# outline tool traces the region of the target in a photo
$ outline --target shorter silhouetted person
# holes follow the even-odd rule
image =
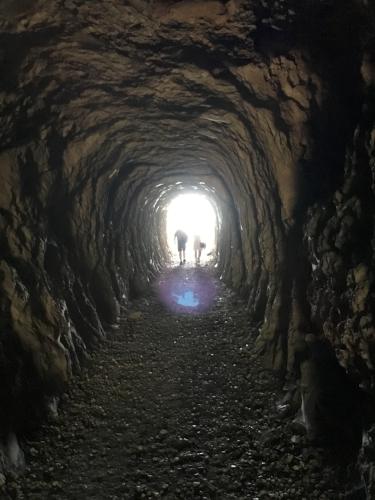
[[[193,243],[194,249],[195,260],[196,264],[198,264],[200,263],[200,259],[202,250],[202,246],[201,240],[199,235],[195,235],[194,240],[194,245]]]
[[[187,234],[183,231],[178,229],[175,233],[174,237],[175,239],[177,238],[178,251],[180,260],[180,265],[181,265],[186,262],[185,256],[186,244],[188,238]]]

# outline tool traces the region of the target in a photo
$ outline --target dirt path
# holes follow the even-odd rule
[[[115,333],[110,335],[79,377],[63,400],[58,421],[44,426],[38,435],[27,443],[26,456],[29,466],[23,481],[8,484],[8,498],[47,499],[122,499],[152,498],[175,499],[339,499],[337,472],[326,465],[318,451],[307,446],[303,437],[294,436],[290,424],[276,415],[275,408],[278,395],[277,383],[270,374],[262,371],[252,349],[254,335],[247,319],[244,305],[220,284],[214,283],[217,298],[209,312],[192,315],[170,312],[154,296],[134,303],[132,319],[127,319]],[[177,271],[187,279],[192,279],[196,270]],[[207,272],[201,271],[207,279],[211,279]]]

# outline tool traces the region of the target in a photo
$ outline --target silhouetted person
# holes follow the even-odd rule
[[[187,234],[183,231],[178,229],[175,233],[174,238],[177,238],[178,250],[180,261],[180,265],[181,265],[186,262],[185,256],[186,244],[188,238]]]
[[[196,264],[200,263],[201,252],[202,252],[201,240],[199,235],[195,235],[194,240],[194,245],[193,243],[194,248],[195,260]]]

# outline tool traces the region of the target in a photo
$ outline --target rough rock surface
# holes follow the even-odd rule
[[[291,379],[300,377],[303,385],[303,408],[310,408],[319,435],[317,408],[324,408],[325,419],[338,422],[347,407],[368,408],[354,426],[353,443],[373,423],[374,330],[373,245],[374,156],[375,4],[364,0],[266,0],[158,1],[4,0],[0,6],[0,380],[0,469],[16,467],[21,461],[16,439],[49,413],[54,413],[69,380],[93,347],[99,346],[107,329],[126,309],[129,299],[141,296],[167,260],[164,207],[178,192],[202,192],[212,199],[220,219],[217,264],[218,274],[245,298],[251,323],[259,325],[257,344],[266,365]],[[327,407],[324,377],[335,373],[331,394],[341,383],[339,412]],[[356,418],[354,409],[344,427],[349,429]],[[319,384],[310,373],[320,372]],[[367,393],[357,395],[360,384]]]
[[[311,306],[311,316],[313,328],[327,339],[334,350],[338,361],[355,382],[363,388],[366,402],[357,418],[362,424],[364,431],[364,441],[365,449],[361,456],[370,460],[371,466],[365,466],[365,475],[370,485],[369,499],[375,494],[373,476],[375,472],[373,430],[375,414],[374,383],[375,351],[375,336],[374,313],[375,307],[374,270],[375,185],[375,119],[374,80],[371,76],[369,60],[362,68],[367,90],[360,121],[354,133],[353,141],[347,152],[342,179],[332,197],[326,203],[313,205],[309,210],[305,231],[305,242],[311,264],[311,279],[308,289],[308,299]]]
[[[183,499],[189,498],[264,499],[338,499],[351,482],[345,468],[333,467],[325,454],[309,445],[304,436],[276,412],[276,405],[280,392],[280,383],[269,371],[263,370],[254,351],[255,332],[250,327],[244,303],[220,284],[216,283],[217,297],[213,308],[206,314],[169,314],[154,296],[136,301],[132,304],[133,313],[105,341],[100,352],[92,356],[90,364],[64,398],[61,415],[28,440],[26,452],[30,464],[22,481],[10,481],[7,486],[9,498],[37,500],[46,499],[95,499],[148,498]],[[184,271],[176,271],[181,280],[203,271],[191,269]]]

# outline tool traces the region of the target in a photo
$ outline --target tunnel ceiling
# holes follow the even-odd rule
[[[371,235],[362,238],[362,254],[356,251],[348,229],[364,216],[356,200],[372,200],[370,125],[355,134],[375,79],[373,65],[374,7],[367,1],[275,1],[261,0],[199,1],[151,1],[5,0],[0,4],[0,137],[1,319],[4,333],[0,351],[0,370],[8,375],[0,399],[8,401],[9,410],[0,420],[23,422],[21,400],[36,409],[61,392],[71,374],[108,329],[126,310],[129,299],[143,294],[166,261],[163,209],[182,186],[207,194],[221,213],[222,230],[218,244],[218,274],[247,299],[249,314],[259,326],[258,344],[269,366],[289,374],[306,333],[325,336],[347,364],[364,374],[356,343],[347,331],[350,320],[366,343],[361,360],[367,359],[375,334],[368,311],[372,308],[369,275],[373,254]],[[363,185],[350,183],[358,167],[355,140],[362,141],[362,160],[367,166]],[[26,380],[34,380],[38,390],[31,390]],[[348,283],[353,295],[346,294],[344,283]]]
[[[306,24],[308,17],[287,3],[230,1],[130,2],[6,2],[2,8],[4,113],[2,143],[10,148],[32,142],[27,154],[48,160],[52,149],[68,193],[74,193],[78,186],[94,183],[106,193],[112,183],[120,184],[129,171],[139,167],[139,178],[150,174],[157,181],[172,170],[198,177],[207,170],[225,180],[232,192],[240,175],[251,192],[261,188],[257,184],[275,182],[285,220],[292,217],[296,201],[295,182],[297,162],[311,160],[311,133],[308,129],[311,116],[321,107],[325,89],[321,79],[313,69],[309,52],[298,39],[297,23]],[[41,170],[41,182],[48,184],[54,175],[53,165]],[[62,158],[57,158],[57,148]]]
[[[283,1],[272,8],[265,2],[114,2],[12,2],[3,6],[4,88],[6,95],[2,142],[10,147],[33,140],[36,155],[49,155],[51,142],[58,141],[63,154],[60,160],[67,191],[72,192],[80,185],[96,181],[105,191],[111,183],[119,182],[123,170],[140,166],[160,179],[172,169],[185,173],[192,171],[198,176],[207,169],[235,184],[239,169],[244,169],[243,178],[255,189],[253,177],[259,177],[257,169],[274,178],[278,186],[284,217],[291,218],[296,196],[293,182],[295,163],[311,157],[310,135],[306,128],[313,111],[320,108],[323,97],[322,81],[311,68],[308,52],[295,46],[285,47],[294,27],[297,12]],[[47,178],[53,175],[50,168],[41,174]]]

